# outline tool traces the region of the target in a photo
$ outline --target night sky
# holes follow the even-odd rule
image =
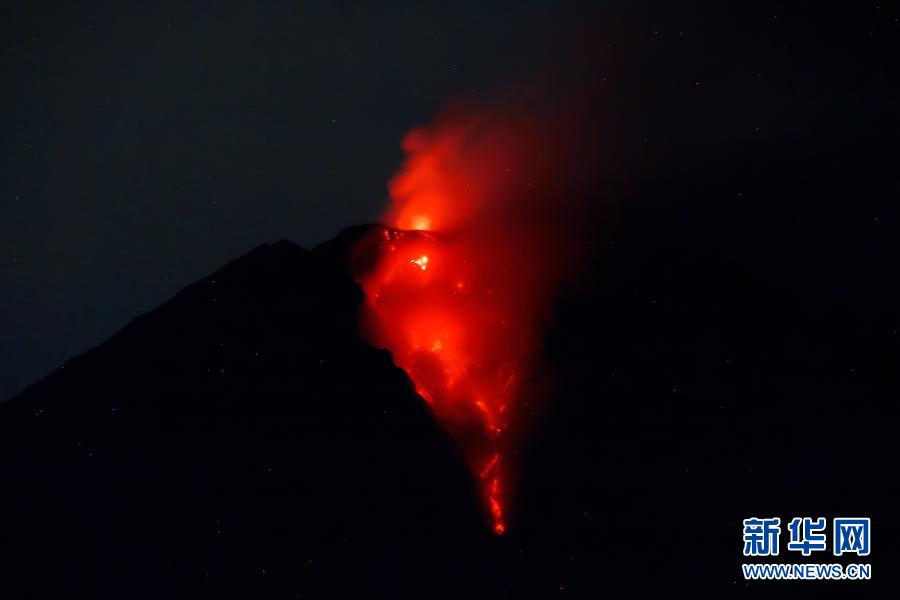
[[[896,5],[862,1],[845,7],[807,9],[766,2],[732,3],[713,9],[694,4],[611,2],[589,6],[548,2],[357,3],[76,3],[27,2],[3,8],[2,68],[4,82],[0,166],[0,398],[7,398],[72,356],[100,343],[137,315],[158,305],[186,285],[261,244],[287,238],[308,247],[328,239],[345,226],[376,220],[385,203],[385,183],[403,159],[398,142],[409,128],[429,120],[449,99],[489,97],[509,84],[564,80],[568,90],[590,89],[606,144],[597,166],[602,175],[641,178],[659,169],[693,171],[702,179],[704,161],[756,145],[808,158],[825,145],[861,157],[843,185],[859,194],[840,206],[815,207],[815,197],[799,197],[795,205],[774,207],[761,200],[754,215],[781,237],[769,247],[763,239],[755,250],[787,280],[820,269],[827,257],[837,267],[827,293],[867,294],[858,266],[881,282],[888,276],[879,243],[896,230],[896,138],[898,11]],[[834,173],[842,161],[822,160],[822,172]],[[723,202],[741,202],[742,181]],[[660,198],[666,205],[691,199]],[[789,183],[803,193],[803,178]]]

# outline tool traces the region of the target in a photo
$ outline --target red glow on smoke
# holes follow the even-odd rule
[[[560,128],[551,123],[519,117],[501,118],[486,111],[455,108],[429,126],[413,130],[403,140],[407,161],[389,185],[391,201],[385,217],[388,226],[378,233],[375,265],[357,276],[367,296],[367,316],[363,322],[364,333],[373,344],[389,349],[396,364],[405,370],[435,415],[460,445],[482,489],[485,506],[497,534],[505,532],[516,450],[523,427],[533,413],[527,402],[548,314],[554,291],[564,271],[567,254],[559,218],[567,201],[560,184]],[[372,240],[366,240],[366,248],[371,252]]]

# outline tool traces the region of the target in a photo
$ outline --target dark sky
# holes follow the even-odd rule
[[[730,3],[715,10],[692,3],[607,2],[590,7],[552,2],[481,2],[439,3],[350,2],[68,3],[23,2],[3,9],[2,69],[4,82],[0,164],[0,398],[8,397],[70,357],[101,342],[133,317],[162,303],[179,289],[260,244],[288,238],[307,247],[327,239],[347,225],[376,219],[385,202],[385,182],[401,161],[399,141],[406,130],[429,119],[448,99],[489,95],[506,84],[550,75],[591,89],[609,133],[608,166],[637,159],[649,171],[675,153],[679,164],[697,165],[748,142],[811,151],[825,138],[833,145],[875,145],[878,156],[898,150],[881,138],[896,125],[898,10],[894,5],[858,1],[852,10],[788,7],[773,2]],[[878,212],[875,200],[861,199],[848,217],[868,224],[897,214]]]

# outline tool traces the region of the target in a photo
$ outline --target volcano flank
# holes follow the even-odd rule
[[[491,537],[466,468],[401,370],[393,366],[388,353],[362,343],[355,324],[362,293],[339,263],[339,240],[312,253],[286,241],[261,247],[179,293],[164,306],[139,317],[103,345],[67,362],[51,375],[0,407],[0,465],[3,515],[16,515],[2,534],[3,564],[36,597],[81,595],[93,597],[154,597],[236,594],[267,596],[267,592],[339,593],[411,590],[439,578],[452,593],[461,577],[481,579],[483,538]]]
[[[382,239],[384,226],[353,226],[310,252],[286,241],[263,246],[186,288],[160,308],[138,317],[101,346],[75,358],[0,407],[0,513],[9,517],[0,537],[2,585],[27,597],[160,598],[513,597],[658,595],[673,586],[693,589],[698,597],[727,597],[747,591],[734,583],[739,564],[740,520],[758,512],[803,511],[870,516],[885,539],[897,530],[897,484],[872,457],[897,456],[889,434],[895,420],[897,342],[878,313],[849,313],[786,291],[785,285],[739,265],[721,270],[719,260],[684,245],[661,258],[667,214],[659,222],[594,255],[591,278],[559,300],[541,352],[555,379],[544,410],[532,416],[534,435],[515,450],[522,481],[509,503],[515,516],[502,536],[494,535],[483,489],[464,449],[388,352],[366,342],[358,323],[366,296],[352,276],[376,264],[364,241]],[[768,581],[765,597],[796,597],[798,589]],[[897,554],[884,543],[872,559],[876,573]],[[805,588],[818,597],[847,591],[838,584]],[[840,445],[803,436],[810,431],[840,436]],[[847,485],[847,473],[867,486]],[[861,374],[844,366],[868,364]],[[708,550],[735,546],[734,554]]]

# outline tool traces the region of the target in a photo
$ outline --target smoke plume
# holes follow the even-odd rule
[[[389,349],[396,364],[405,370],[437,418],[458,442],[480,485],[494,531],[504,533],[516,469],[516,449],[539,401],[536,374],[540,372],[541,340],[551,322],[551,308],[558,289],[571,274],[579,255],[576,231],[581,197],[578,183],[584,181],[574,120],[557,116],[559,111],[455,103],[444,110],[432,123],[410,131],[401,142],[407,159],[389,184],[390,200],[379,235],[374,267],[355,274],[368,298],[362,328],[371,343]],[[363,244],[371,251],[373,239]]]

